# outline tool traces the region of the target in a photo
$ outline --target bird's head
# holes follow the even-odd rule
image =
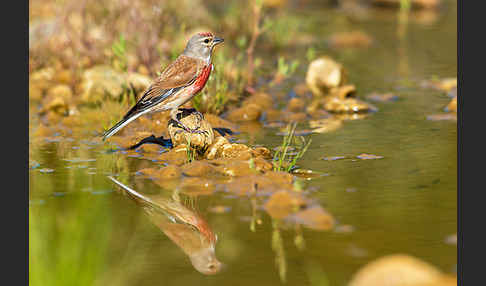
[[[224,42],[224,39],[215,36],[210,32],[204,32],[193,35],[187,44],[183,54],[187,56],[204,60],[210,62],[212,52],[214,47],[219,44]]]

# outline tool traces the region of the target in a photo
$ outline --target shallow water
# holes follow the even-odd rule
[[[312,144],[298,166],[327,174],[306,182],[306,190],[338,220],[337,228],[331,231],[302,230],[306,248],[300,251],[294,243],[296,229],[281,229],[286,263],[286,285],[310,285],[310,278],[316,275],[328,281],[328,285],[345,285],[358,268],[375,258],[394,253],[407,253],[429,262],[447,273],[456,273],[457,247],[446,243],[447,236],[457,232],[457,121],[433,121],[425,119],[429,115],[440,113],[450,99],[442,92],[420,87],[421,81],[433,77],[455,77],[457,69],[456,22],[456,1],[447,1],[448,5],[435,15],[436,19],[430,23],[418,22],[411,17],[404,38],[398,39],[396,13],[373,11],[358,20],[349,21],[343,14],[319,4],[290,12],[309,20],[303,29],[317,37],[316,48],[318,54],[330,54],[347,68],[350,82],[356,85],[360,99],[372,92],[392,92],[400,97],[396,102],[372,103],[380,110],[361,120],[345,121],[342,128],[326,134],[311,134]],[[272,245],[272,221],[265,212],[258,210],[262,222],[253,233],[249,226],[252,211],[250,199],[234,198],[223,192],[199,196],[188,201],[207,221],[218,238],[215,254],[226,266],[216,276],[204,276],[194,270],[187,256],[148,219],[134,202],[117,190],[106,176],[115,175],[130,187],[143,194],[171,193],[136,175],[137,170],[157,164],[144,159],[110,152],[104,146],[91,143],[90,138],[59,138],[59,142],[41,142],[30,146],[30,160],[35,161],[29,172],[30,180],[31,238],[39,228],[38,238],[53,252],[71,250],[70,254],[77,255],[79,264],[53,264],[49,271],[64,267],[93,275],[110,285],[246,285],[250,283],[268,285],[281,283]],[[327,48],[324,38],[342,27],[363,29],[374,38],[374,44],[369,48],[340,51]],[[260,127],[257,133],[237,135],[250,143],[274,147],[280,145],[282,137],[275,134],[280,130]],[[286,83],[288,93],[293,84],[304,82],[306,65],[301,65],[296,76]],[[307,46],[297,44],[284,52],[291,55],[300,55],[304,63]],[[355,157],[363,153],[378,155],[382,159],[362,160]],[[219,213],[208,211],[215,206],[228,206],[227,212]],[[87,270],[81,266],[96,260],[98,268]],[[345,155],[344,159],[329,161],[321,158]],[[60,276],[58,285],[68,278]]]

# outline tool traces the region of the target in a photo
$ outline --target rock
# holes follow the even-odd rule
[[[29,83],[29,99],[35,101],[39,101],[42,99],[43,93],[41,89],[35,85]]]
[[[182,182],[180,186],[182,192],[189,195],[196,195],[211,194],[215,191],[215,187],[216,187],[213,181],[212,180],[207,178],[189,177],[190,178],[185,178]]]
[[[55,113],[60,115],[64,115],[68,113],[69,108],[67,103],[65,99],[61,97],[47,97],[45,101],[44,106],[42,111],[45,112],[51,111]]]
[[[102,102],[105,98],[118,99],[124,91],[123,85],[126,83],[125,78],[122,74],[107,66],[96,66],[84,71],[79,88],[81,93],[81,100],[86,103]]]
[[[290,99],[287,106],[287,110],[294,112],[300,112],[304,110],[305,106],[305,101],[300,98],[294,97]]]
[[[457,113],[446,113],[442,114],[437,114],[429,115],[425,118],[428,120],[433,121],[439,121],[448,120],[457,121]]]
[[[213,165],[212,165],[206,161],[193,161],[193,162],[186,164],[182,167],[182,173],[187,176],[192,177],[196,177],[209,176],[214,173],[216,172],[216,171]]]
[[[237,130],[237,126],[231,122],[227,120],[223,119],[216,115],[209,113],[205,113],[204,116],[207,122],[208,121],[214,129],[215,128],[227,128],[233,131]]]
[[[361,31],[353,31],[349,32],[346,32],[333,34],[328,40],[330,46],[334,48],[358,48],[367,47],[372,44],[372,38],[367,34]]]
[[[357,156],[358,159],[366,160],[379,159],[385,158],[382,156],[370,154],[363,153]]]
[[[396,254],[382,257],[375,260],[362,267],[352,278],[352,279],[348,286],[392,286],[419,285],[436,282],[442,275],[439,269],[417,258],[403,254]]]
[[[55,75],[55,71],[53,67],[49,67],[47,68],[41,69],[29,75],[29,83],[35,85],[37,89],[38,88],[42,90],[46,90],[52,83]]]
[[[317,96],[321,96],[327,93],[330,88],[337,87],[341,85],[345,82],[345,74],[344,69],[341,64],[338,63],[331,58],[326,56],[324,56],[315,60],[311,62],[308,68],[306,76],[306,82],[308,86],[311,90],[313,94]]]
[[[168,151],[161,154],[157,157],[154,159],[169,163],[174,165],[181,166],[187,163],[187,149],[186,145],[180,145],[178,146],[173,148]]]
[[[72,97],[72,92],[70,87],[66,85],[61,84],[48,89],[47,93],[47,97],[45,99],[43,103],[43,107],[42,112],[46,112],[51,111],[60,115],[64,115],[68,114],[69,108],[68,103]]]
[[[178,166],[172,165],[168,165],[168,166],[160,168],[161,169],[147,168],[137,171],[140,173],[154,179],[161,180],[167,180],[176,179],[180,178],[182,173],[180,168]]]
[[[334,219],[332,215],[326,211],[319,205],[315,205],[311,207],[309,207],[299,211],[288,218],[289,221],[303,225],[311,229],[318,230],[330,230],[334,225]]]
[[[217,159],[212,161],[213,164],[216,165],[215,168],[220,174],[227,176],[231,176],[235,177],[252,175],[258,173],[257,169],[252,167],[249,160],[244,161],[240,159]]]
[[[246,105],[244,105],[241,107],[230,111],[227,116],[228,120],[232,121],[233,122],[237,122],[254,121],[258,120],[260,116],[262,111],[262,107],[261,106],[254,103],[250,103]]]
[[[251,152],[253,157],[260,157],[266,159],[271,159],[272,157],[271,151],[267,148],[263,147],[255,147]]]
[[[201,131],[203,133],[194,133],[188,132],[180,127],[173,119],[169,120],[168,127],[168,131],[174,147],[183,144],[188,145],[189,143],[191,147],[202,153],[214,142],[214,134],[212,126],[194,109],[180,109],[181,112],[177,115],[178,120],[182,122],[189,129]]]
[[[135,89],[135,90],[140,91],[144,91],[149,87],[152,82],[151,78],[145,75],[137,73],[131,72],[126,76],[126,81],[130,84],[132,84]],[[139,98],[142,94],[141,92],[138,94]]]
[[[291,112],[287,113],[284,113],[283,119],[287,122],[303,122],[307,121],[308,117],[308,114],[304,112],[300,112],[294,113],[295,112]]]
[[[360,100],[353,97],[355,92],[355,88],[354,85],[347,85],[335,88],[330,90],[330,95],[322,99],[324,109],[331,112],[338,113],[351,113],[362,112],[375,111],[378,109],[370,104]]]
[[[220,150],[224,145],[229,144],[230,144],[228,140],[226,138],[219,136],[218,138],[217,136],[213,144],[209,146],[204,155],[205,159],[211,159],[209,160],[217,158],[220,154]]]
[[[248,160],[252,157],[251,152],[251,148],[243,144],[232,143],[230,144],[226,144],[222,146],[220,153],[221,158],[233,158],[243,160]]]
[[[283,113],[279,110],[273,109],[268,109],[270,110],[265,110],[265,120],[269,122],[272,122],[281,120],[282,114]]]
[[[284,218],[293,213],[298,211],[301,207],[305,207],[306,203],[303,197],[298,193],[292,191],[288,191],[279,191],[272,194],[269,200],[264,204],[264,208],[271,217],[276,219],[280,219]]]
[[[302,96],[306,95],[306,93],[310,92],[310,90],[306,83],[299,83],[301,84],[297,84],[293,89],[294,91],[297,95],[302,97]]]
[[[142,151],[144,153],[160,153],[162,151],[162,147],[160,145],[154,144],[142,144],[138,149]]]
[[[457,112],[457,97],[454,97],[448,105],[446,106],[444,110],[447,112]]]
[[[411,4],[412,8],[417,9],[431,9],[436,8],[440,5],[441,1],[442,0],[411,0]],[[372,0],[371,2],[373,5],[385,7],[399,8],[400,6],[400,0]]]
[[[47,94],[56,97],[61,97],[67,100],[69,100],[71,99],[73,94],[70,87],[68,85],[64,84],[60,84],[48,89]]]
[[[398,100],[398,96],[390,92],[381,94],[382,93],[378,93],[374,92],[370,94],[365,98],[377,102],[387,102],[394,101]]]
[[[269,109],[273,107],[273,100],[272,96],[266,93],[262,92],[256,92],[245,99],[242,104],[244,106],[252,103],[257,105],[261,108],[259,109],[265,110]]]
[[[74,76],[72,70],[68,69],[63,69],[55,73],[55,81],[62,84],[67,84],[65,85],[71,84],[74,80]]]

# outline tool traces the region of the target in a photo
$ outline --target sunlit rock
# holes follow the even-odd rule
[[[190,146],[199,151],[203,152],[214,142],[214,132],[211,125],[205,120],[203,116],[194,110],[186,109],[181,109],[179,114],[177,116],[178,120],[188,128],[192,130],[197,130],[194,132],[186,131],[173,120],[169,120],[168,129],[169,135],[172,142],[173,146],[177,146],[183,144]]]
[[[320,96],[325,95],[330,88],[337,87],[341,85],[345,82],[345,72],[343,66],[335,61],[331,57],[324,56],[311,62],[308,68],[306,76],[306,82],[308,86],[311,90],[314,95]]]
[[[108,66],[95,66],[83,72],[80,85],[81,97],[82,101],[87,103],[100,102],[107,98],[114,99],[118,99],[124,91],[125,77],[119,72]]]
[[[415,257],[404,254],[396,254],[382,257],[370,262],[361,268],[352,278],[348,286],[389,286],[436,285],[435,282],[442,278],[442,272],[436,267]]]
[[[253,103],[249,103],[238,108],[234,109],[228,112],[227,119],[233,122],[255,121],[259,119],[262,112],[262,108],[260,105]]]

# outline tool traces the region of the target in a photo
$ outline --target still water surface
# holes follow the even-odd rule
[[[418,257],[435,265],[447,273],[455,273],[457,258],[456,247],[445,242],[447,236],[457,232],[457,121],[432,121],[425,119],[428,115],[440,113],[449,100],[445,93],[421,87],[421,81],[433,77],[455,77],[457,72],[456,53],[456,2],[449,0],[447,7],[425,22],[411,18],[404,38],[398,39],[396,14],[373,12],[346,24],[348,28],[358,27],[374,37],[374,44],[368,48],[343,51],[329,50],[324,40],[327,35],[343,27],[344,15],[319,4],[292,12],[309,20],[304,28],[318,38],[316,49],[318,53],[331,55],[347,68],[350,82],[356,84],[360,98],[374,91],[394,93],[400,97],[397,102],[373,103],[380,110],[361,120],[346,121],[341,129],[330,133],[311,135],[313,143],[299,164],[302,168],[323,172],[327,175],[309,180],[306,186],[311,196],[335,216],[339,225],[350,225],[351,232],[302,230],[306,248],[300,251],[293,242],[297,232],[294,228],[280,230],[286,262],[287,285],[309,285],[310,277],[317,273],[332,285],[345,285],[356,270],[371,260],[387,254],[404,253]],[[254,232],[250,231],[251,203],[249,199],[234,198],[222,192],[183,199],[189,209],[196,209],[218,237],[215,249],[217,258],[224,264],[222,271],[215,276],[204,276],[194,269],[187,255],[158,228],[135,202],[116,188],[106,175],[114,175],[132,189],[143,194],[170,197],[172,193],[145,179],[137,178],[136,171],[157,163],[119,153],[112,153],[89,138],[80,138],[75,134],[70,138],[59,138],[59,142],[47,142],[31,147],[30,159],[40,164],[29,170],[30,182],[31,236],[33,227],[41,227],[37,237],[55,254],[75,257],[79,264],[70,265],[71,269],[78,269],[91,263],[97,280],[113,285],[277,285],[281,283],[272,244],[273,224],[265,212],[259,211],[261,222]],[[237,136],[251,143],[272,147],[278,146],[282,139],[274,128],[260,128],[253,135],[243,133]],[[306,67],[302,65],[295,77],[286,84],[288,93],[294,84],[304,81]],[[304,63],[307,46],[296,45],[285,52],[299,56]],[[377,160],[354,160],[362,152],[385,157]],[[225,206],[228,210],[223,213],[211,212],[213,206]],[[332,156],[347,156],[343,160],[327,161],[321,158]],[[52,262],[51,270],[59,266]]]

